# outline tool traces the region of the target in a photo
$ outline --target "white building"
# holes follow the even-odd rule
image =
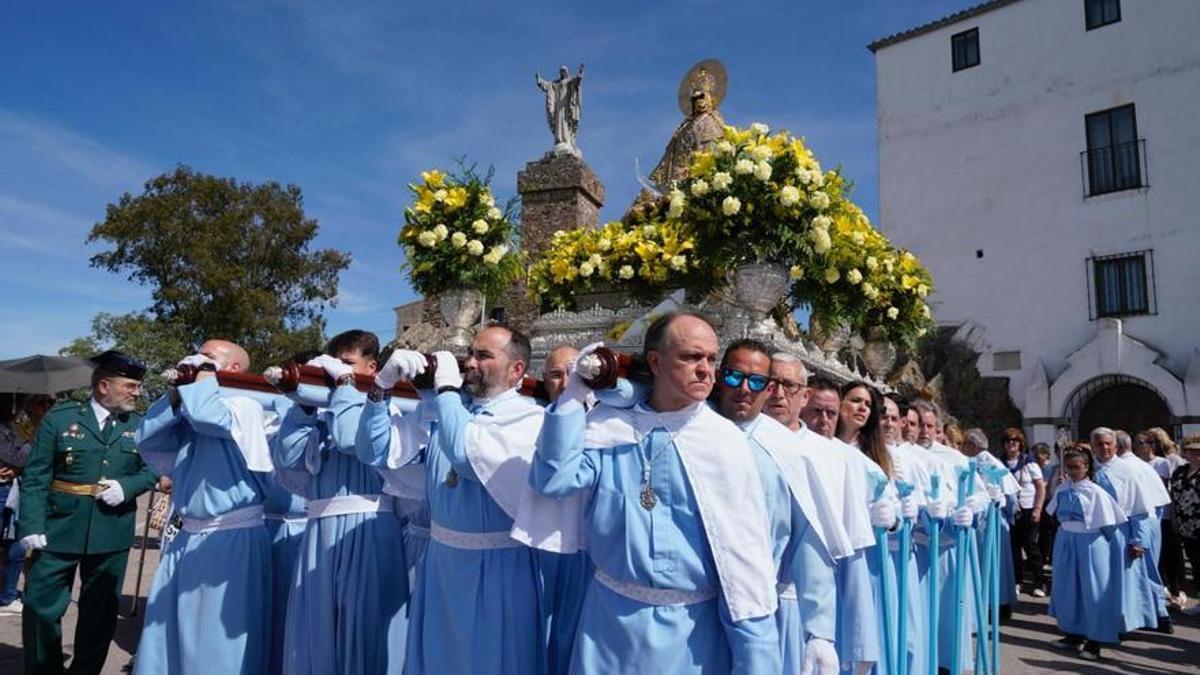
[[[980,353],[980,374],[1008,378],[1010,393],[1035,441],[1054,441],[1058,427],[1079,438],[1099,424],[1135,430],[1158,425],[1176,433],[1200,433],[1200,237],[1200,39],[1200,0],[994,0],[869,45],[876,56],[880,208],[882,225],[897,244],[915,251],[930,268],[937,286],[934,309],[942,325],[956,325]]]

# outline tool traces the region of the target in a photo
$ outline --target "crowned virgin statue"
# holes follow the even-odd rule
[[[664,193],[671,183],[685,178],[692,154],[710,143],[722,138],[725,123],[717,110],[725,94],[727,77],[724,66],[716,59],[707,59],[694,65],[683,79],[679,87],[678,101],[685,118],[675,131],[661,159],[650,175],[650,180]]]

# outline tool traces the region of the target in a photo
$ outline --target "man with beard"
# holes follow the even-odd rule
[[[359,456],[386,457],[390,468],[424,461],[426,490],[430,513],[430,540],[413,594],[409,625],[406,673],[467,674],[481,672],[536,674],[546,671],[538,574],[534,551],[509,536],[522,491],[527,484],[531,456],[542,425],[543,408],[517,393],[532,354],[527,336],[502,325],[490,325],[475,335],[462,373],[453,354],[436,351],[432,398],[434,417],[427,447],[410,431],[393,424],[381,386],[370,393],[358,427]],[[427,369],[424,355],[401,349],[392,358],[397,378],[410,381]]]
[[[134,411],[146,365],[118,351],[108,351],[92,359],[91,394],[87,402],[66,401],[48,411],[37,431],[21,482],[21,541],[26,549],[35,552],[26,585],[22,630],[26,673],[63,673],[61,619],[68,606],[77,568],[81,579],[72,673],[100,673],[117,624],[118,604],[137,512],[136,496],[153,488],[158,476],[141,458],[132,438],[142,418]]]
[[[744,430],[753,450],[764,491],[779,592],[777,618],[784,672],[808,672],[832,675],[838,673],[838,658],[833,642],[836,630],[836,605],[833,560],[825,544],[824,524],[833,521],[835,514],[820,511],[810,485],[816,469],[795,449],[796,439],[792,432],[774,419],[760,414],[769,397],[775,398],[781,388],[800,386],[794,373],[783,374],[779,380],[770,376],[773,360],[764,344],[749,339],[732,342],[723,356],[717,386],[717,411]]]
[[[268,670],[272,570],[270,538],[264,524],[264,502],[272,469],[262,406],[248,397],[222,395],[215,371],[246,372],[251,362],[243,348],[226,340],[207,340],[195,354],[180,361],[199,370],[193,383],[173,387],[149,408],[135,439],[147,462],[171,478],[175,513],[183,519],[179,534],[162,555],[149,595],[144,625],[134,664],[134,674],[256,673]]]
[[[717,337],[709,322],[694,313],[668,313],[655,321],[646,330],[643,354],[654,381],[648,397],[629,408],[600,404],[586,414],[583,403],[591,393],[578,370],[572,373],[563,394],[549,410],[529,479],[538,491],[554,499],[586,494],[583,524],[564,522],[564,529],[584,530],[596,576],[584,602],[570,670],[575,673],[763,673],[782,672],[774,614],[778,603],[764,495],[751,450],[742,431],[706,405],[716,373]]]

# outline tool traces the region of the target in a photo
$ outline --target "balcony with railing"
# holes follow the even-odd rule
[[[1121,191],[1148,187],[1146,165],[1145,138],[1134,141],[1090,149],[1080,153],[1081,168],[1084,196],[1089,197]]]

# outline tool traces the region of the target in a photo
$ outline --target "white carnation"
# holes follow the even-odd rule
[[[764,182],[770,179],[772,172],[772,167],[767,161],[761,161],[756,164],[754,171],[754,174],[757,179]]]
[[[830,205],[831,201],[829,197],[825,192],[817,191],[810,196],[810,202],[814,208],[821,210],[828,208]]]
[[[800,193],[799,189],[793,186],[788,185],[781,188],[779,196],[780,203],[786,207],[794,206],[800,200]]]
[[[691,192],[693,196],[700,197],[706,194],[709,190],[709,185],[704,179],[698,179],[691,185]]]
[[[734,171],[739,174],[744,175],[752,174],[755,170],[755,163],[748,159],[740,159],[735,163]]]
[[[725,190],[731,185],[733,178],[728,172],[718,172],[713,177],[713,187],[718,190]]]
[[[476,256],[482,255],[484,250],[484,246],[480,240],[470,240],[467,245],[467,250],[469,254]]]
[[[724,215],[729,216],[737,214],[741,209],[742,204],[740,200],[733,196],[727,196],[722,203],[722,211]]]
[[[751,124],[750,129],[759,135],[765,135],[769,133],[769,127],[765,124],[756,122],[756,123]]]

